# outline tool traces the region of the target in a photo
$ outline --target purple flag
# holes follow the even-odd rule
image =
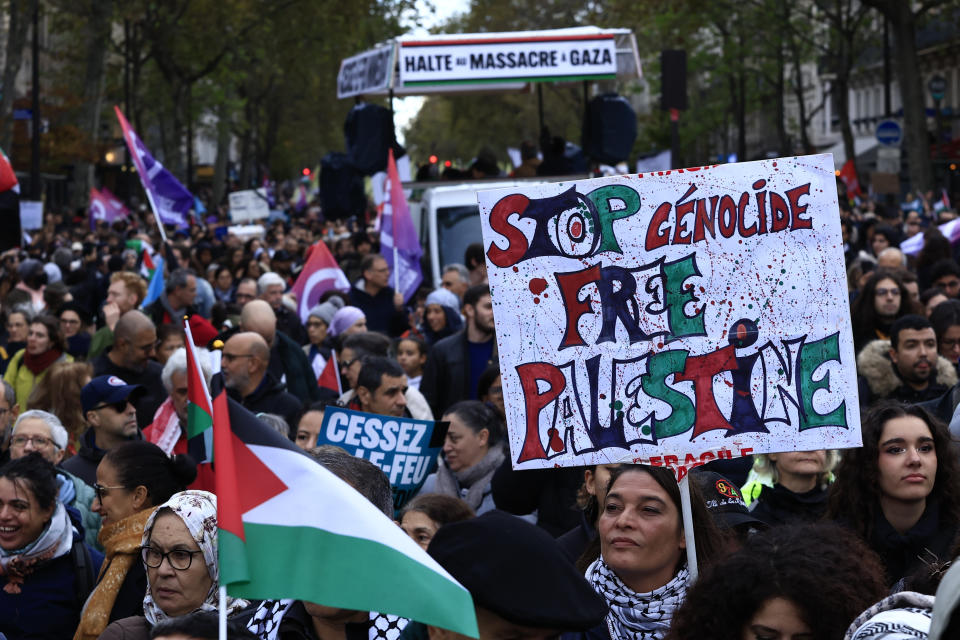
[[[139,177],[155,212],[163,223],[187,227],[187,214],[194,204],[194,197],[160,162],[155,159],[130,125],[119,108],[115,106],[115,111],[122,128],[126,143]]]
[[[111,193],[108,189],[104,188],[100,191],[91,187],[90,194],[90,222],[92,230],[95,226],[97,221],[103,221],[109,224],[118,219],[124,219],[128,217],[129,211],[119,199]]]
[[[405,302],[411,298],[423,280],[421,265],[422,250],[403,190],[392,149],[389,149],[387,175],[389,183],[388,197],[383,205],[380,240],[381,244],[381,253],[393,272],[392,283],[403,294]],[[394,247],[396,251],[399,264],[394,266]]]

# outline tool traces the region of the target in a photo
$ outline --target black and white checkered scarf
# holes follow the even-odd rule
[[[673,614],[682,602],[687,588],[688,572],[685,565],[667,584],[649,593],[638,593],[629,588],[600,557],[592,563],[584,574],[586,578],[597,592],[605,598],[609,608],[606,621],[611,640],[659,640],[665,636],[670,626]]]

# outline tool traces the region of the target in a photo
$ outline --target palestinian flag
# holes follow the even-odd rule
[[[333,607],[393,614],[476,638],[478,633],[471,595],[380,510],[281,435],[269,429],[221,390],[214,399],[213,414],[218,506],[220,583],[231,596],[253,599],[291,598]]]
[[[318,386],[336,393],[338,397],[343,394],[335,353],[331,353],[318,379]]]
[[[187,436],[189,438],[199,435],[211,428],[213,424],[213,414],[210,396],[198,359],[189,321],[184,320],[184,328],[186,336],[185,345],[187,356],[187,368],[188,398],[187,417],[188,421]]]

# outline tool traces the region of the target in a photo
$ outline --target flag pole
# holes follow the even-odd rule
[[[398,257],[398,249],[395,243],[394,245],[393,250],[394,276],[394,285],[395,292],[400,292],[400,280],[399,275],[400,265]],[[394,235],[394,244],[396,240]]]
[[[339,371],[339,364],[335,351],[331,356],[334,360],[334,368],[336,376],[338,392],[338,397],[342,396],[343,392],[341,378]]]
[[[218,635],[220,640],[227,640],[227,605],[226,607],[227,590],[226,586],[221,585],[219,588],[219,603],[218,607],[219,629]]]
[[[696,552],[694,529],[689,485],[690,475],[688,471],[679,482],[682,516],[690,585],[698,578],[698,562]]]

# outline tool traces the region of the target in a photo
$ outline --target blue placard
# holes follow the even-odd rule
[[[366,413],[328,405],[324,410],[324,415],[316,445],[328,444],[343,448],[355,456],[367,459],[377,465],[389,478],[394,494],[394,507],[398,511],[419,491],[428,475],[436,470],[438,455],[443,445],[448,423],[428,421]]]
[[[876,132],[876,138],[882,144],[889,146],[895,146],[899,145],[902,139],[902,128],[899,123],[893,120],[884,120],[877,125]]]

